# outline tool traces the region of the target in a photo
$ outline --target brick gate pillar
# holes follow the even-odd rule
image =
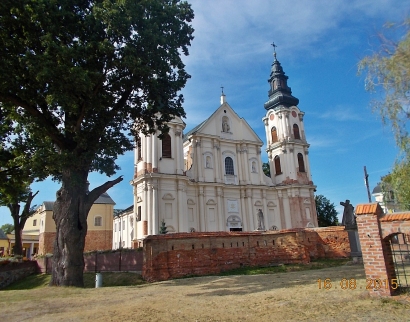
[[[384,215],[382,209],[377,202],[372,204],[361,204],[356,207],[356,218],[364,265],[366,277],[366,286],[371,296],[391,296],[395,291],[392,287],[392,279],[396,279],[394,268],[392,265],[390,245],[386,240],[383,240],[379,219]]]

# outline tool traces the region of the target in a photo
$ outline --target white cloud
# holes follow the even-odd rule
[[[392,19],[400,18],[406,9],[405,1],[393,0],[366,1],[360,0],[353,1],[337,0],[314,0],[310,1],[300,0],[285,1],[247,0],[221,0],[215,1],[191,0],[195,15],[193,25],[195,29],[195,37],[191,50],[191,55],[187,59],[187,63],[209,64],[207,63],[231,64],[250,56],[257,58],[272,51],[268,44],[274,41],[279,45],[278,51],[284,53],[309,55],[324,55],[329,51],[333,51],[335,46],[341,48],[345,45],[334,37],[329,37],[329,33],[338,29],[345,29],[350,27],[349,20],[359,22],[369,18],[379,18]],[[349,41],[354,41],[355,32],[351,32]]]
[[[325,119],[330,119],[336,122],[339,121],[365,121],[363,115],[359,114],[350,107],[344,106],[339,105],[334,108],[327,109],[325,113],[320,114],[319,117]]]

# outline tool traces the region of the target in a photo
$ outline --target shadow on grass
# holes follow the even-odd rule
[[[128,286],[134,286],[144,284],[146,283],[142,278],[140,274],[135,273],[117,272],[103,272],[102,275],[103,283],[103,287]],[[49,285],[51,278],[51,274],[35,274],[37,275],[32,275],[14,283],[3,289],[4,291],[11,290],[26,290],[39,288],[46,287]],[[96,277],[95,273],[84,273],[84,288],[95,288],[95,281]]]
[[[252,275],[271,274],[291,272],[311,270],[341,266],[349,262],[349,259],[323,259],[319,260],[313,261],[308,264],[296,264],[280,265],[265,267],[243,267],[219,273],[215,276]],[[142,279],[141,274],[125,272],[102,272],[103,287],[130,286],[135,286],[148,283]],[[20,281],[15,282],[3,290],[24,290],[40,288],[48,286],[51,278],[51,274],[39,274],[37,275],[32,275]],[[84,273],[84,288],[94,288],[95,286],[96,273]],[[184,278],[195,277],[193,276],[187,276]]]
[[[298,271],[302,271],[318,269],[342,266],[348,263],[351,259],[320,259],[311,262],[307,264],[284,264],[266,267],[243,267],[227,271],[222,272],[215,275],[221,276],[244,275],[248,275],[271,274],[289,272]]]

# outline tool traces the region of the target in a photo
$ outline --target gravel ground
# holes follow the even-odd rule
[[[60,288],[48,287],[39,289],[19,291],[0,291],[0,320],[4,322],[9,321],[279,321],[410,321],[410,302],[408,297],[404,296],[395,299],[379,298],[370,298],[367,292],[363,265],[346,265],[341,267],[307,271],[247,276],[213,276],[181,279],[131,287],[110,287],[94,289]],[[356,288],[343,290],[340,285],[343,277],[352,281],[351,288],[356,282]],[[327,290],[322,286],[325,278],[330,278],[333,286]],[[321,290],[317,279],[321,280]]]

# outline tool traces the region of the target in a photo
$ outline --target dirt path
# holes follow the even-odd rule
[[[174,321],[350,321],[410,321],[410,302],[369,298],[367,294],[363,266],[347,266],[317,270],[252,276],[202,277],[176,280],[134,287],[123,287],[92,289],[56,288],[47,288],[23,291],[6,291],[0,292],[1,321]],[[340,281],[344,278],[356,282],[356,289],[343,290],[340,286]],[[332,279],[332,288],[328,290],[320,289],[317,280]]]

